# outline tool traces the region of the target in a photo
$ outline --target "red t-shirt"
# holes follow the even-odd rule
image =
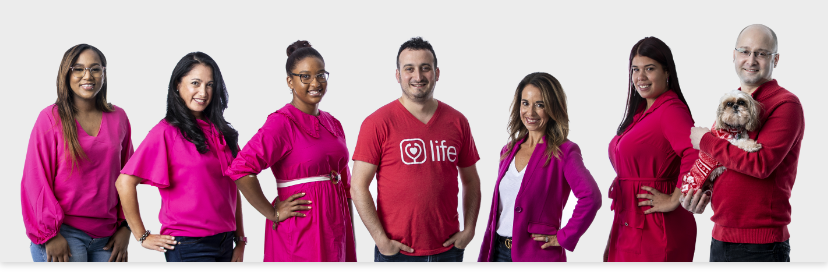
[[[379,219],[390,239],[396,240],[414,249],[413,253],[401,251],[405,255],[423,256],[442,253],[452,248],[441,245],[454,234],[459,232],[458,207],[458,167],[468,167],[474,165],[479,158],[467,119],[458,111],[444,103],[438,101],[438,106],[428,124],[424,124],[412,115],[397,99],[376,111],[365,119],[361,127],[354,153],[353,159],[377,165],[377,209]]]

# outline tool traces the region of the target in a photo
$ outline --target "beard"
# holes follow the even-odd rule
[[[423,90],[419,90],[412,88],[409,84],[408,88],[403,87],[403,94],[410,100],[417,102],[424,102],[428,100],[432,97],[434,88],[433,86],[428,87]]]

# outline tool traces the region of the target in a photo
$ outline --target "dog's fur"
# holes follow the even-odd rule
[[[761,103],[755,100],[747,93],[737,90],[733,90],[721,97],[717,111],[715,129],[733,134],[733,138],[727,139],[730,143],[748,152],[755,152],[761,149],[763,145],[748,137],[748,131],[754,131],[760,127],[760,123]],[[725,170],[724,166],[714,169],[711,173],[708,180],[711,182]]]

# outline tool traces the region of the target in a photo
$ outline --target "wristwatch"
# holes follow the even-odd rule
[[[234,242],[237,244],[235,245],[239,245],[240,242],[244,242],[244,245],[247,245],[248,241],[247,237],[240,237],[236,236],[235,238],[234,236]]]

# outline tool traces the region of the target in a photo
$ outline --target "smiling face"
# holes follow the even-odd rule
[[[180,96],[193,115],[198,119],[203,119],[203,112],[211,102],[214,87],[213,72],[211,68],[204,64],[197,64],[184,76],[182,77],[177,86],[177,90]]]
[[[320,102],[326,93],[327,81],[323,83],[315,76],[326,72],[324,62],[320,59],[313,56],[309,56],[297,62],[293,68],[292,73],[300,75],[307,75],[311,77],[309,85],[301,82],[301,76],[291,75],[287,77],[288,86],[293,90],[293,103],[296,105],[301,105],[310,107],[315,106]]]
[[[78,98],[89,101],[94,101],[95,96],[99,93],[105,81],[105,74],[103,74],[99,77],[95,77],[90,70],[84,70],[82,77],[78,77],[72,74],[70,69],[69,76],[69,84],[71,89],[74,93],[75,97]],[[72,66],[79,69],[102,67],[102,62],[98,54],[93,49],[85,49],[78,57],[76,61]]]
[[[632,80],[631,80],[640,96],[646,99],[655,99],[668,89],[667,82],[669,74],[663,66],[655,60],[645,56],[636,55],[633,59],[631,67],[632,75]]]
[[[743,87],[755,88],[768,81],[772,80],[772,73],[774,68],[778,62],[779,56],[778,54],[770,56],[766,58],[757,58],[753,52],[775,53],[777,50],[774,45],[774,41],[770,31],[760,26],[751,26],[744,30],[737,40],[736,48],[741,48],[752,53],[747,57],[740,55],[734,49],[733,56],[735,69]]]
[[[415,102],[424,102],[432,99],[433,95],[433,91],[439,78],[439,68],[434,67],[434,56],[430,51],[424,49],[420,50],[404,49],[399,56],[399,61],[400,67],[396,71],[396,77],[401,86],[404,96],[408,99]]]
[[[544,103],[540,89],[533,85],[530,84],[525,86],[521,94],[520,109],[520,115],[523,125],[531,132],[541,132],[545,130],[547,124],[551,118],[544,110],[547,104]]]

